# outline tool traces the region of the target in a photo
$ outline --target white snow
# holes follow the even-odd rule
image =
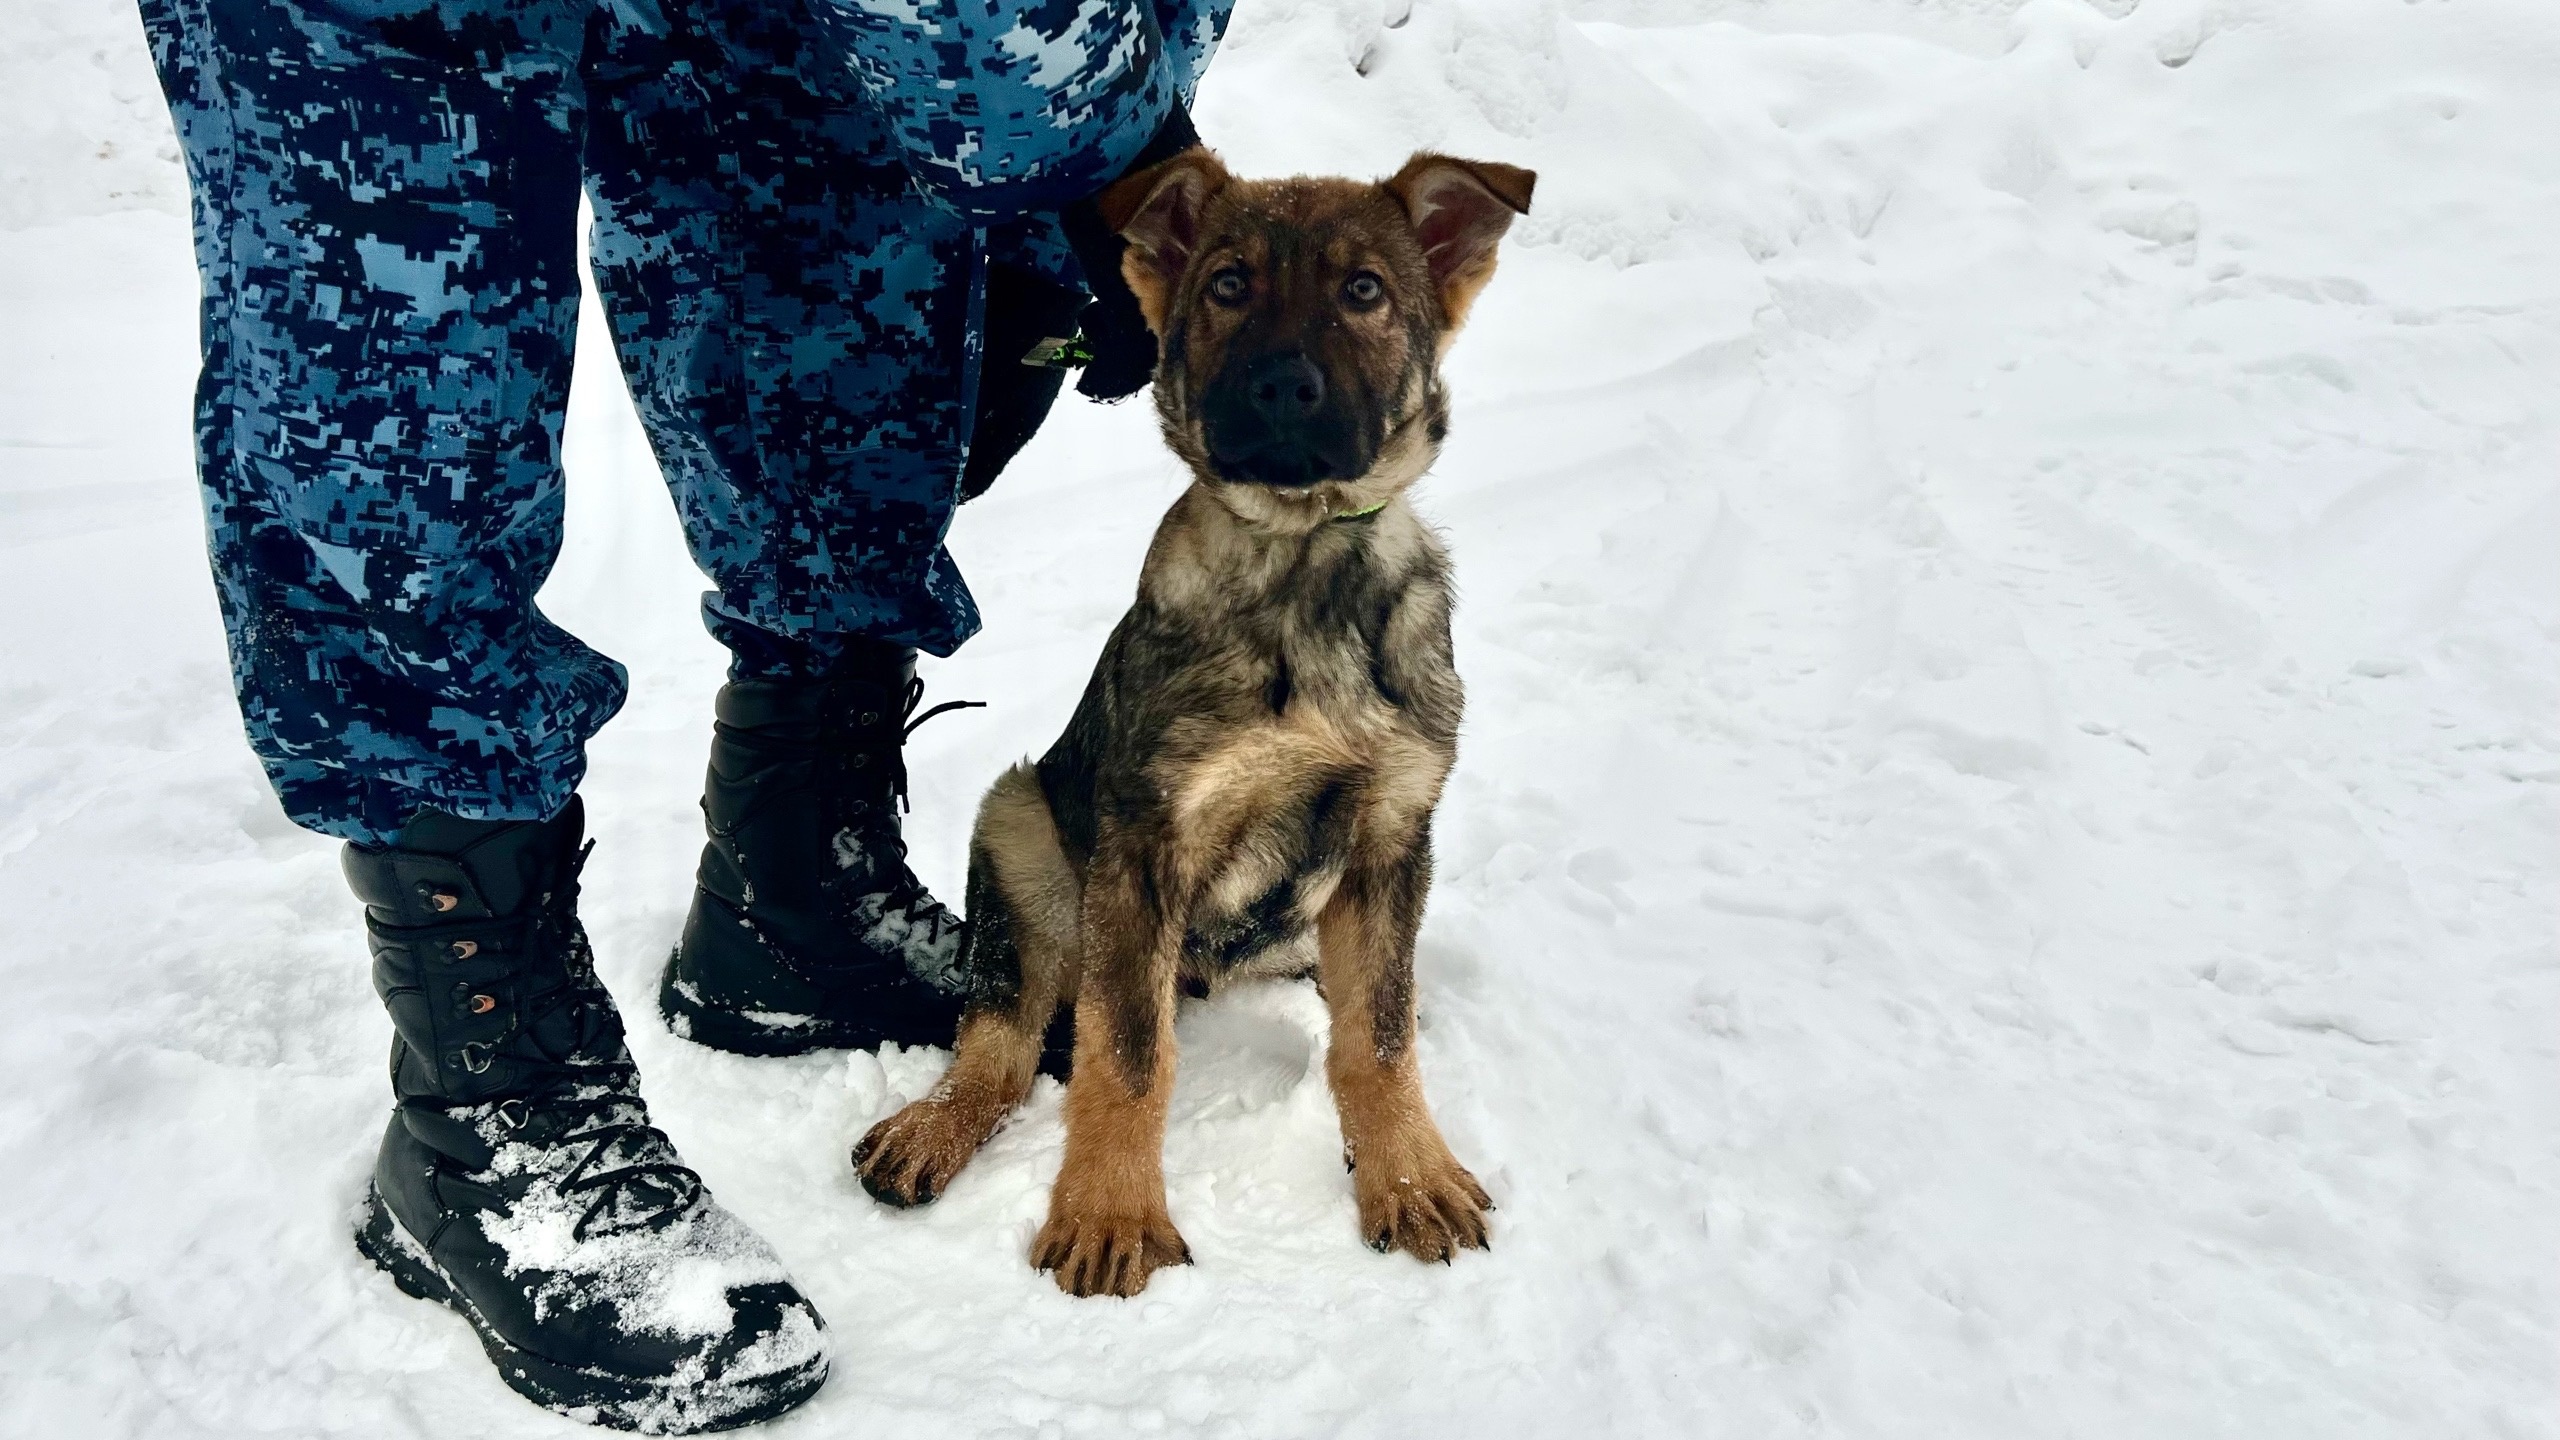
[[[1050,1084],[935,1206],[892,1214],[854,1186],[847,1146],[939,1074],[940,1053],[741,1060],[687,1046],[644,1018],[687,897],[718,653],[694,619],[698,584],[603,352],[590,342],[575,399],[571,545],[545,603],[635,672],[632,706],[595,747],[588,919],[660,1118],[720,1197],[770,1239],[835,1328],[835,1378],[779,1435],[2560,1437],[2554,1021],[2560,1014],[2560,9],[2522,0],[1245,0],[1199,117],[1241,171],[1387,171],[1418,145],[1536,166],[1541,190],[1453,359],[1457,431],[1421,502],[1456,552],[1470,709],[1422,951],[1423,1067],[1450,1141],[1497,1197],[1496,1250],[1440,1269],[1361,1248],[1322,1072],[1320,1004],[1302,987],[1237,994],[1188,1010],[1167,1158],[1173,1212],[1197,1258],[1129,1302],[1068,1300],[1024,1263],[1062,1143]],[[193,276],[136,25],[113,0],[17,0],[0,50],[0,1038],[0,1429],[37,1436],[575,1435],[504,1391],[458,1319],[399,1295],[345,1238],[384,1112],[382,1019],[332,846],[283,822],[239,739],[187,471]],[[931,685],[996,705],[920,730],[913,753],[917,865],[954,902],[976,793],[1063,722],[1178,478],[1136,406],[1068,408],[954,534],[989,624]]]

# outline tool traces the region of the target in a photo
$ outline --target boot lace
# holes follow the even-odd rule
[[[575,916],[580,874],[594,843],[590,842],[571,859],[554,885],[530,910],[525,941],[529,956],[560,957],[554,983],[525,997],[513,1037],[523,1043],[510,1058],[520,1061],[531,1088],[524,1096],[501,1100],[496,1107],[501,1125],[520,1133],[541,1118],[556,1145],[586,1147],[556,1183],[562,1194],[591,1196],[571,1230],[582,1241],[609,1219],[609,1230],[662,1227],[691,1208],[704,1189],[698,1173],[675,1160],[672,1141],[650,1122],[636,1091],[637,1069],[622,1046],[623,1027],[608,995],[594,979],[591,951]]]
[[[828,747],[845,792],[856,789],[855,772],[868,768],[871,756],[886,751],[887,792],[901,814],[910,808],[904,744],[923,723],[943,713],[968,708],[985,708],[987,702],[967,700],[946,701],[917,713],[925,687],[921,678],[910,678],[903,693],[895,743],[884,744],[881,732],[870,730],[835,732]],[[960,929],[963,921],[929,893],[907,863],[908,847],[898,826],[891,824],[870,827],[864,838],[868,844],[884,844],[895,852],[894,869],[879,902],[884,914],[898,914],[912,927],[923,927],[932,943]]]

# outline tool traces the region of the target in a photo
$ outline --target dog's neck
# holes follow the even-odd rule
[[[1245,507],[1234,504],[1236,487],[1204,479],[1196,481],[1172,506],[1160,527],[1141,576],[1140,596],[1173,609],[1224,609],[1258,606],[1283,587],[1305,589],[1310,575],[1365,568],[1392,575],[1405,570],[1413,557],[1435,543],[1400,487],[1372,510],[1347,518],[1329,508],[1309,514],[1284,513],[1277,524],[1263,519],[1249,491]]]

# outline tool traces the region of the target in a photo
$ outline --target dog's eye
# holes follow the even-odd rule
[[[1384,298],[1385,290],[1382,280],[1374,274],[1366,271],[1360,271],[1352,274],[1344,283],[1342,295],[1348,303],[1360,309],[1376,305]]]
[[[1231,306],[1242,304],[1250,292],[1250,281],[1242,267],[1229,267],[1214,273],[1207,286],[1207,295],[1220,304]]]

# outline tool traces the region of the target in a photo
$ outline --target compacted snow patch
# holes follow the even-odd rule
[[[2560,16],[2541,0],[2401,5],[2238,0],[1244,0],[1199,118],[1240,171],[1386,171],[1420,145],[1536,166],[1539,197],[1451,361],[1457,430],[1421,501],[1456,553],[1470,708],[1421,955],[1423,1069],[1449,1139],[1497,1198],[1495,1251],[1441,1269],[1361,1248],[1323,1072],[1323,1006],[1295,985],[1186,1008],[1166,1157],[1171,1204],[1197,1259],[1129,1302],[1067,1300],[1024,1262],[1063,1143],[1050,1081],[933,1207],[893,1214],[852,1182],[847,1147],[940,1075],[938,1050],[751,1062],[666,1036],[648,1000],[687,900],[717,652],[694,618],[699,589],[591,316],[572,416],[571,544],[544,604],[635,672],[633,701],[595,750],[588,921],[663,1127],[813,1296],[833,1329],[834,1380],[777,1434],[2555,1436],[2560,841],[2560,313],[2548,238],[2560,230]],[[31,0],[0,54],[0,912],[10,917],[0,1037],[0,1415],[29,1435],[573,1435],[503,1390],[458,1320],[399,1295],[346,1241],[384,1110],[382,1021],[331,847],[282,821],[239,741],[187,465],[193,276],[136,26],[109,0]],[[1062,724],[1178,479],[1141,406],[1069,406],[953,535],[989,628],[928,676],[936,696],[996,702],[920,731],[912,752],[917,868],[953,900],[978,790]]]

